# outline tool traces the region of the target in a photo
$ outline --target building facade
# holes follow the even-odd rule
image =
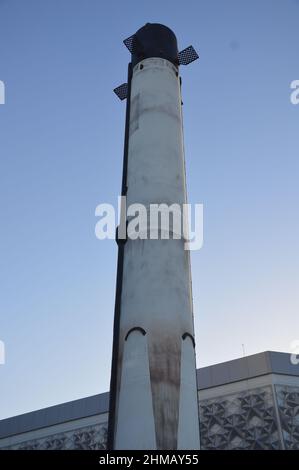
[[[299,365],[292,364],[289,353],[266,352],[202,368],[197,370],[199,402],[201,449],[299,449]],[[102,450],[106,449],[109,394],[104,393],[10,418],[0,421],[0,449],[87,449]]]

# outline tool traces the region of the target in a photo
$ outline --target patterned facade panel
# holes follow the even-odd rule
[[[25,441],[21,443],[6,447],[6,449],[17,450],[102,450],[106,449],[107,435],[107,424],[98,424],[59,433],[40,438]]]
[[[277,449],[281,448],[273,397],[271,385],[200,401],[200,421],[201,449]],[[34,449],[38,450],[55,449],[84,449],[105,450],[107,441],[107,423],[98,423],[93,425],[86,426],[20,442],[7,447],[0,447],[8,449]],[[286,449],[299,449],[299,387],[280,385],[275,386],[281,428]]]
[[[287,450],[299,450],[299,387],[291,386],[280,385],[276,385],[275,387],[280,418],[282,432],[284,441],[284,445]]]
[[[281,447],[272,391],[270,386],[259,388],[240,392],[210,399],[202,400],[200,404],[201,448],[206,449],[280,449]]]

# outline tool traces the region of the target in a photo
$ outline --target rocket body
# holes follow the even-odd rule
[[[121,288],[119,292],[119,310],[117,333],[114,337],[114,377],[110,406],[113,418],[108,424],[113,449],[199,449],[199,426],[191,279],[189,251],[184,249],[184,237],[163,239],[160,228],[158,239],[144,238],[131,239],[129,235],[122,249],[122,265]],[[126,180],[127,207],[135,203],[144,205],[149,210],[151,204],[186,204],[186,190],[180,81],[176,64],[164,57],[146,57],[133,64],[129,95],[128,138]]]

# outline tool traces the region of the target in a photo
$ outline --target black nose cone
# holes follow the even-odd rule
[[[144,59],[152,57],[160,57],[168,60],[177,66],[178,64],[178,50],[176,37],[172,30],[162,24],[152,23],[148,23],[135,33],[133,40],[132,55],[132,65],[134,66]]]

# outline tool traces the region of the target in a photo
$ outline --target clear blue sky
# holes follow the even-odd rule
[[[248,355],[268,349],[288,351],[292,340],[299,339],[299,260],[298,181],[299,107],[290,103],[290,82],[299,78],[299,2],[295,0],[215,0],[173,1],[26,0],[0,0],[0,79],[6,83],[6,104],[0,107],[0,207],[1,220],[0,243],[0,337],[6,344],[6,365],[0,365],[0,418],[21,413],[108,390],[109,385],[117,251],[115,241],[98,241],[94,234],[96,205],[103,202],[116,203],[121,181],[125,105],[114,96],[112,88],[125,81],[129,54],[121,41],[147,22],[162,22],[176,31],[181,49],[191,44],[200,51],[200,60],[182,70],[184,107],[185,145],[189,202],[204,203],[205,227],[203,250],[192,254],[193,287],[198,367],[242,356],[242,342]]]

